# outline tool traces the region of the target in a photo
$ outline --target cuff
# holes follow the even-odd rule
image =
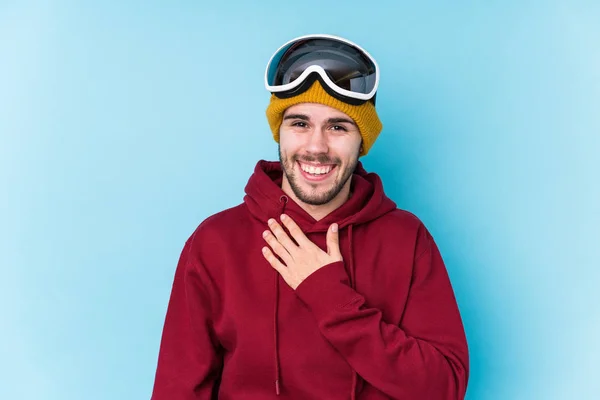
[[[344,267],[343,260],[324,266],[307,277],[296,289],[295,293],[300,299],[312,312],[319,319],[326,316],[339,309],[345,308],[357,302],[361,302],[362,296],[350,287],[348,277]]]

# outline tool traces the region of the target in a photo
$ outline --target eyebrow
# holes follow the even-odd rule
[[[353,125],[353,126],[357,126],[355,122],[351,119],[340,117],[336,117],[338,118],[329,118],[327,121],[328,124],[345,123],[347,123]],[[283,118],[284,120],[293,119],[298,119],[306,121],[309,121],[310,119],[307,115],[303,114],[289,114]]]
[[[283,118],[284,120],[293,119],[299,119],[307,121],[311,120],[310,119],[307,115],[301,114],[289,114]]]
[[[330,124],[341,123],[346,123],[350,124],[354,126],[357,126],[355,122],[351,119],[345,118],[331,118],[326,121]]]

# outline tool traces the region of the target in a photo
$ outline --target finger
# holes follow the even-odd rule
[[[265,246],[261,249],[264,257],[275,270],[285,279],[287,278],[289,272],[286,266],[282,263],[277,258],[269,248]]]
[[[334,223],[330,227],[327,232],[326,243],[327,241],[327,251],[329,255],[337,259],[342,260],[342,257],[339,245],[339,230],[338,225]]]
[[[293,238],[300,247],[305,247],[309,244],[313,243],[308,239],[304,233],[294,220],[286,214],[282,214],[280,217],[284,225],[288,230]]]
[[[277,255],[282,258],[285,263],[289,263],[292,259],[290,254],[278,240],[268,229],[263,232],[263,238]]]
[[[289,254],[293,256],[294,252],[299,247],[295,244],[284,230],[282,226],[273,219],[268,220],[269,227],[279,243],[287,250]]]

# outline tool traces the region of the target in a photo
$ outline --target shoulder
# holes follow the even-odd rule
[[[412,249],[413,254],[418,254],[431,247],[434,241],[430,232],[420,217],[413,213],[407,210],[397,208],[387,213],[376,221],[371,227],[376,233],[374,234],[381,234],[378,232],[385,232],[385,235],[396,243],[404,243],[403,248]]]
[[[385,225],[390,228],[416,232],[421,230],[425,228],[423,222],[418,216],[411,212],[407,210],[397,208],[387,213],[378,220]]]
[[[231,237],[234,232],[246,223],[249,217],[246,205],[242,203],[240,204],[211,215],[202,221],[196,228],[188,240],[192,245],[199,240],[204,243],[213,243],[227,237]]]
[[[230,251],[231,243],[239,240],[240,231],[239,226],[245,224],[239,222],[250,218],[243,203],[236,206],[211,215],[200,222],[185,241],[181,255],[182,259],[189,265],[202,266],[207,268],[219,261]]]

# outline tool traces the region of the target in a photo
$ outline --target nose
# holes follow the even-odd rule
[[[306,150],[310,153],[317,154],[328,153],[327,133],[323,131],[322,127],[316,127],[310,135],[308,141]]]

